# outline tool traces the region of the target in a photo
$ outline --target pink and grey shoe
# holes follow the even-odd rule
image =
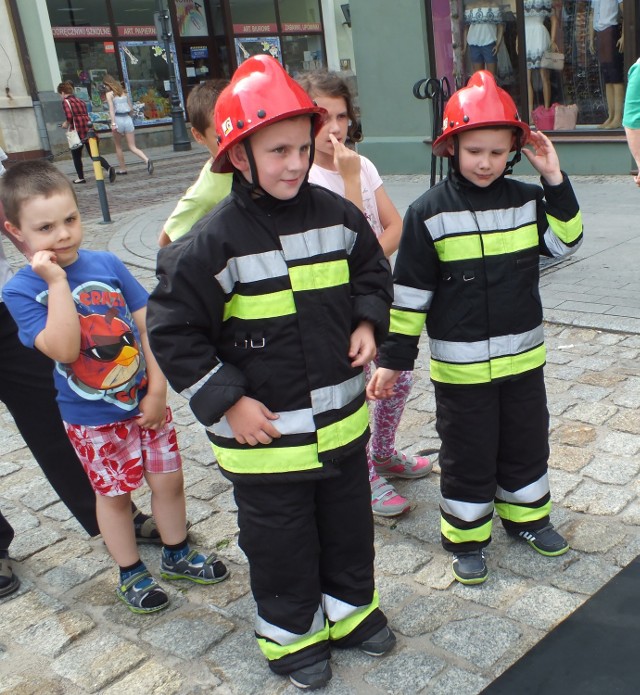
[[[424,477],[430,473],[433,468],[434,463],[438,460],[438,451],[429,452],[429,456],[423,456],[417,455],[407,456],[405,453],[394,450],[391,456],[385,459],[381,459],[372,454],[372,460],[376,474],[388,477],[395,477],[405,479],[416,479]]]
[[[384,478],[376,474],[370,482],[371,490],[371,499],[372,511],[374,515],[385,517],[393,517],[401,515],[410,510],[411,506],[410,502],[398,493],[393,486]]]

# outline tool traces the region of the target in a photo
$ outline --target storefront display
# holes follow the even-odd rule
[[[612,57],[606,60],[602,51],[604,40],[598,33],[598,24],[592,41],[595,0],[431,0],[436,77],[445,76],[459,89],[476,69],[485,68],[494,73],[500,85],[511,94],[522,113],[527,114],[533,124],[533,114],[552,109],[554,104],[576,106],[577,122],[573,130],[616,129],[621,125],[615,115],[615,84],[609,85],[613,78],[610,69],[610,62],[623,63],[622,44],[611,41]],[[612,0],[615,38],[620,39],[624,5]],[[525,27],[521,36],[519,26]]]

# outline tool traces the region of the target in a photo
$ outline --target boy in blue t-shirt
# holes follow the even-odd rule
[[[54,377],[58,403],[67,433],[95,491],[98,523],[109,552],[120,567],[120,581],[116,593],[133,613],[150,613],[166,607],[169,599],[141,561],[136,545],[130,495],[146,479],[152,491],[152,505],[163,544],[161,576],[166,579],[186,579],[209,585],[227,578],[228,570],[215,555],[205,556],[190,548],[187,541],[182,465],[170,409],[166,405],[166,382],[149,348],[145,326],[147,293],[113,253],[80,250],[83,234],[75,193],[64,175],[46,161],[31,161],[16,165],[3,177],[0,196],[6,212],[5,230],[28,248],[32,264],[22,269],[4,286],[3,299],[19,327],[19,339],[28,347],[35,347],[55,361]]]

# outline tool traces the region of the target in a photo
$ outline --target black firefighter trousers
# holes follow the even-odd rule
[[[374,595],[374,532],[366,453],[364,447],[338,462],[338,475],[329,478],[299,482],[278,482],[263,484],[234,483],[234,493],[238,508],[239,544],[249,561],[251,587],[260,618],[291,633],[303,635],[309,630],[325,594],[353,606],[365,606],[372,603]],[[273,672],[285,674],[328,658],[330,654],[328,641],[324,640],[268,663]],[[340,647],[356,646],[383,628],[388,620],[377,607],[348,635],[335,644]]]

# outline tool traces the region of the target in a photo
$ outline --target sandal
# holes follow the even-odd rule
[[[86,179],[82,178],[78,178],[73,181],[73,184],[86,184]]]
[[[167,594],[160,586],[146,569],[129,578],[129,579],[116,588],[116,595],[133,613],[142,614],[156,612],[167,607],[169,600]],[[153,597],[161,600],[160,604],[145,607],[143,603]],[[142,586],[135,586],[140,583]]]
[[[8,557],[0,557],[0,597],[6,596],[16,591],[20,585],[20,579],[13,573],[11,561]]]
[[[141,510],[137,510],[133,517],[136,541],[140,543],[162,545],[162,541],[154,518],[145,514]],[[191,528],[192,524],[188,519],[186,525],[187,532]]]

